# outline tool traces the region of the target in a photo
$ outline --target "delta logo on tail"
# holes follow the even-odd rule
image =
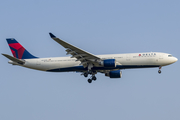
[[[25,59],[38,58],[32,55],[19,43],[13,38],[9,38],[11,39],[6,39],[10,48],[12,53],[15,58],[21,59]]]

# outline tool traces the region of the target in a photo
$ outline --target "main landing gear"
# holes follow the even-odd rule
[[[84,72],[83,76],[84,74],[84,77],[88,77],[89,74],[93,75],[87,80],[89,82],[87,83],[92,83],[93,79],[95,82],[96,80],[97,79],[95,75],[97,73],[93,71],[86,71],[88,72]]]
[[[88,78],[88,83],[91,83],[93,79],[95,82],[97,78],[96,78],[94,74],[89,80]]]
[[[160,65],[158,72],[160,75],[161,73],[161,67]]]
[[[87,83],[92,83],[93,79],[95,81],[97,79],[95,75],[96,73],[97,75],[97,72],[92,70],[92,69],[94,65],[91,63],[89,63],[87,67],[88,70],[83,73],[84,77],[88,77],[89,74],[92,75],[87,81],[89,82]]]
[[[86,71],[84,74],[84,77],[88,77],[88,73]]]

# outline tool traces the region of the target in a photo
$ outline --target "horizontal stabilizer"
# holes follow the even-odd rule
[[[26,62],[23,60],[21,60],[19,59],[6,54],[1,54],[12,61],[22,65]]]

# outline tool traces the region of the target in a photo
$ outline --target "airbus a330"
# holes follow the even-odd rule
[[[122,76],[122,69],[146,68],[150,68],[155,67],[159,68],[158,73],[161,73],[161,67],[164,66],[169,65],[176,62],[178,59],[170,54],[166,53],[156,52],[136,53],[120,54],[96,55],[92,54],[70,44],[58,38],[54,35],[51,33],[49,33],[51,38],[61,45],[66,49],[67,55],[69,54],[72,56],[66,57],[61,57],[41,58],[37,57],[31,54],[19,43],[13,38],[10,38],[6,39],[13,55],[14,56],[12,56],[5,54],[1,54],[3,55],[9,59],[11,60],[7,63],[9,63],[13,65],[18,65],[24,67],[33,69],[38,70],[52,72],[81,72],[84,77],[86,77],[91,76],[88,80],[89,84],[97,79],[95,75],[99,72],[102,73],[111,78],[121,78]]]

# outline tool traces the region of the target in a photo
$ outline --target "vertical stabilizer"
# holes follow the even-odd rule
[[[7,39],[6,39],[10,48],[12,53],[15,58],[22,59],[27,59],[38,58],[36,57],[31,54],[19,43],[13,38],[9,38]]]

